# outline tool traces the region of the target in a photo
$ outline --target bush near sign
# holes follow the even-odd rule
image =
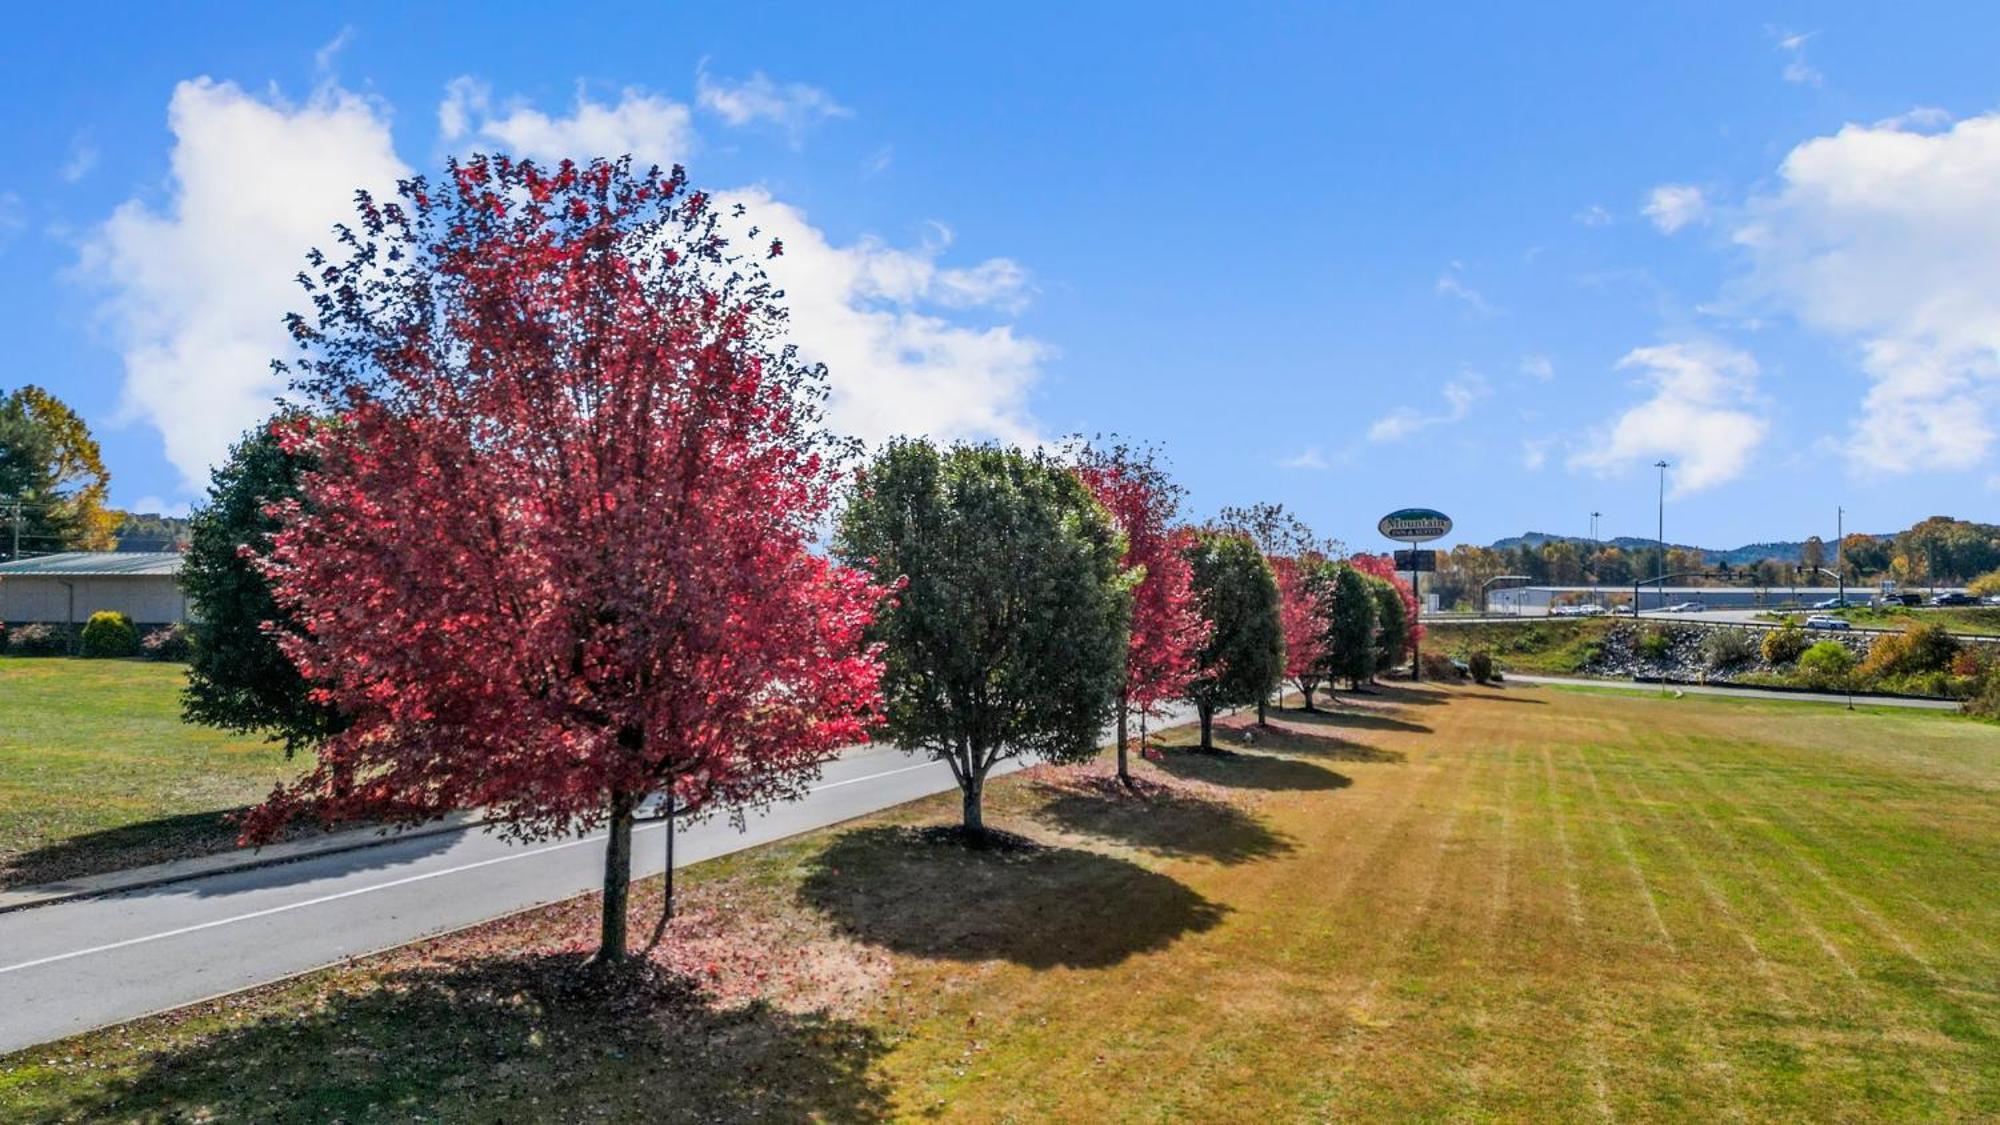
[[[1382,536],[1395,540],[1407,542],[1422,542],[1440,538],[1449,533],[1453,522],[1444,513],[1431,509],[1411,508],[1396,511],[1384,516],[1377,525]]]

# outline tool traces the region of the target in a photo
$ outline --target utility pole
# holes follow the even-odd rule
[[[12,522],[12,543],[9,561],[18,561],[20,557],[20,545],[22,525],[24,514],[24,505],[19,497],[13,497],[10,503]]]

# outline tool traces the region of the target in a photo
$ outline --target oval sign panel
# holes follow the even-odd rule
[[[1449,533],[1453,525],[1449,517],[1437,510],[1422,508],[1410,508],[1392,512],[1381,519],[1377,527],[1382,535],[1391,539],[1406,542],[1423,542],[1437,539]]]

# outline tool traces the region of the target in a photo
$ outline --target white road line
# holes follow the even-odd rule
[[[493,865],[546,854],[603,839],[604,833],[595,833],[589,836],[366,886],[153,934],[136,937],[85,949],[69,951],[0,968],[2,974],[111,951],[313,906]],[[813,787],[809,793],[878,779],[929,767],[933,763],[927,762]],[[644,831],[656,826],[648,826],[635,831]]]

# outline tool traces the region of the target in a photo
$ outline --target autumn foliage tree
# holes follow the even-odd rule
[[[1197,655],[1197,671],[1188,687],[1188,698],[1195,704],[1200,722],[1201,748],[1212,751],[1212,724],[1216,708],[1258,704],[1279,681],[1285,664],[1278,589],[1264,556],[1246,535],[1212,530],[1202,533],[1187,551],[1201,614],[1211,625],[1210,636]]]
[[[1325,629],[1322,600],[1312,593],[1310,578],[1315,569],[1344,551],[1339,541],[1320,537],[1308,524],[1281,504],[1260,503],[1222,508],[1215,523],[1219,529],[1248,537],[1265,557],[1278,588],[1280,621],[1285,648],[1283,676],[1299,684],[1307,711],[1313,709],[1312,693],[1319,677],[1315,671],[1325,658],[1321,638]],[[1265,699],[1257,700],[1259,724],[1266,723]]]
[[[1196,670],[1196,658],[1212,627],[1201,614],[1192,583],[1192,567],[1186,555],[1196,533],[1175,523],[1185,491],[1168,476],[1153,450],[1117,443],[1105,448],[1087,447],[1078,454],[1078,472],[1125,538],[1121,566],[1134,579],[1130,633],[1116,719],[1117,771],[1122,782],[1132,785],[1128,761],[1128,715],[1134,708],[1145,713],[1164,701],[1183,697]]]
[[[818,424],[824,374],[785,345],[785,311],[753,252],[730,245],[711,197],[688,188],[681,170],[636,172],[628,160],[546,169],[496,156],[453,162],[443,183],[408,179],[390,203],[357,194],[358,224],[339,230],[336,257],[313,253],[303,280],[316,314],[290,321],[304,351],[293,385],[330,424],[290,429],[288,442],[313,460],[266,564],[277,600],[302,629],[280,641],[324,702],[350,724],[324,742],[311,775],[274,793],[244,821],[248,840],[266,840],[297,815],[418,822],[455,809],[481,808],[519,838],[609,827],[598,963],[624,959],[634,805],[662,788],[690,815],[800,794],[822,760],[862,737],[879,712],[879,660],[862,639],[884,591],[807,549],[832,500],[845,447]]]

